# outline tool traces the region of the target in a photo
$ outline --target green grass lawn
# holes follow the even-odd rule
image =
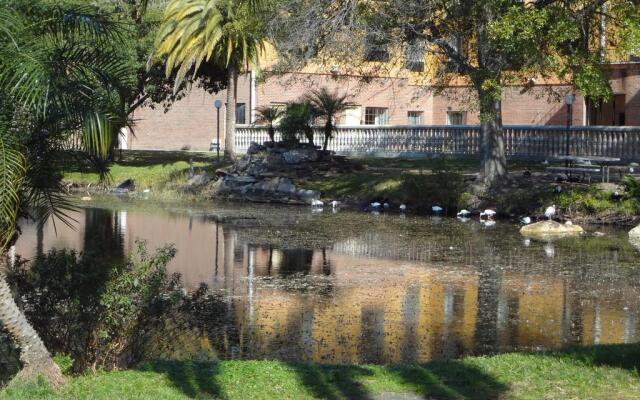
[[[368,399],[384,393],[412,393],[418,398],[440,399],[637,399],[640,395],[640,345],[617,345],[577,349],[559,353],[519,354],[515,353],[486,357],[472,357],[461,360],[432,362],[421,365],[381,366],[322,366],[311,364],[298,364],[275,361],[225,361],[217,363],[175,362],[158,362],[144,365],[138,369],[90,374],[72,378],[66,387],[56,392],[41,383],[26,386],[14,385],[0,392],[0,399],[180,399],[203,398],[242,399]]]
[[[167,191],[174,190],[186,182],[189,169],[189,160],[193,161],[195,171],[205,170],[212,172],[222,164],[217,164],[214,153],[178,151],[125,151],[116,154],[116,162],[110,167],[109,186],[114,186],[130,178],[134,180],[138,190],[150,189],[154,191]],[[85,172],[77,167],[73,167],[65,173],[64,180],[77,183],[86,186],[90,184],[94,187],[101,181],[97,172]]]

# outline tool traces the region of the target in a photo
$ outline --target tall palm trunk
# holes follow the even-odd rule
[[[236,119],[237,86],[238,76],[238,67],[232,63],[228,68],[229,81],[227,89],[227,104],[225,118],[226,127],[225,128],[225,140],[224,157],[226,161],[235,161],[235,141]]]
[[[0,323],[4,326],[20,349],[20,359],[23,365],[21,370],[14,379],[17,380],[30,380],[41,375],[53,386],[59,386],[65,383],[65,379],[58,365],[52,360],[51,356],[37,333],[26,318],[15,302],[8,284],[6,280],[5,270],[6,266],[6,257],[3,256],[0,265]]]

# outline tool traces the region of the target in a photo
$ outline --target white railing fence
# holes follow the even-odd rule
[[[330,141],[329,148],[339,154],[387,157],[397,156],[416,157],[424,157],[438,155],[478,155],[481,147],[480,126],[341,126],[334,131],[334,139]],[[504,126],[504,141],[507,157],[540,158],[565,155],[568,140],[570,155],[618,157],[626,161],[640,161],[640,127],[572,127],[568,129],[562,126]],[[263,143],[268,140],[267,128],[259,126],[237,127],[236,140],[236,148],[239,153],[245,153],[251,142]],[[316,145],[321,145],[323,141],[322,129],[318,127],[315,131],[314,141]],[[276,131],[276,140],[280,140],[280,134]]]

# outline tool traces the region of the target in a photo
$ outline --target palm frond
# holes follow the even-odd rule
[[[20,150],[19,144],[15,137],[5,130],[0,128],[0,250],[4,251],[7,245],[15,234],[17,216],[21,201],[21,195],[22,183],[24,179],[26,170],[24,157]]]

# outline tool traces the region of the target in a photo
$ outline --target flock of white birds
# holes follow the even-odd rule
[[[492,225],[496,223],[494,219],[497,213],[494,209],[486,209],[479,213],[480,221],[487,225]],[[389,203],[372,202],[369,206],[370,211],[377,213],[381,210],[390,211],[391,207]],[[557,212],[555,204],[554,204],[546,208],[544,215],[548,220],[552,220],[556,213]],[[312,210],[317,211],[322,211],[324,207],[325,203],[320,200],[314,199],[311,203]],[[469,220],[472,215],[471,211],[463,209],[457,213],[457,217],[462,220]],[[443,212],[444,210],[440,205],[433,205],[431,208],[432,212],[437,215]],[[520,219],[521,224],[527,225],[532,223],[532,218],[528,216],[525,216]],[[331,208],[335,211],[340,207],[340,202],[334,200],[328,203]],[[401,204],[398,209],[401,213],[405,213],[409,209],[405,204]]]

